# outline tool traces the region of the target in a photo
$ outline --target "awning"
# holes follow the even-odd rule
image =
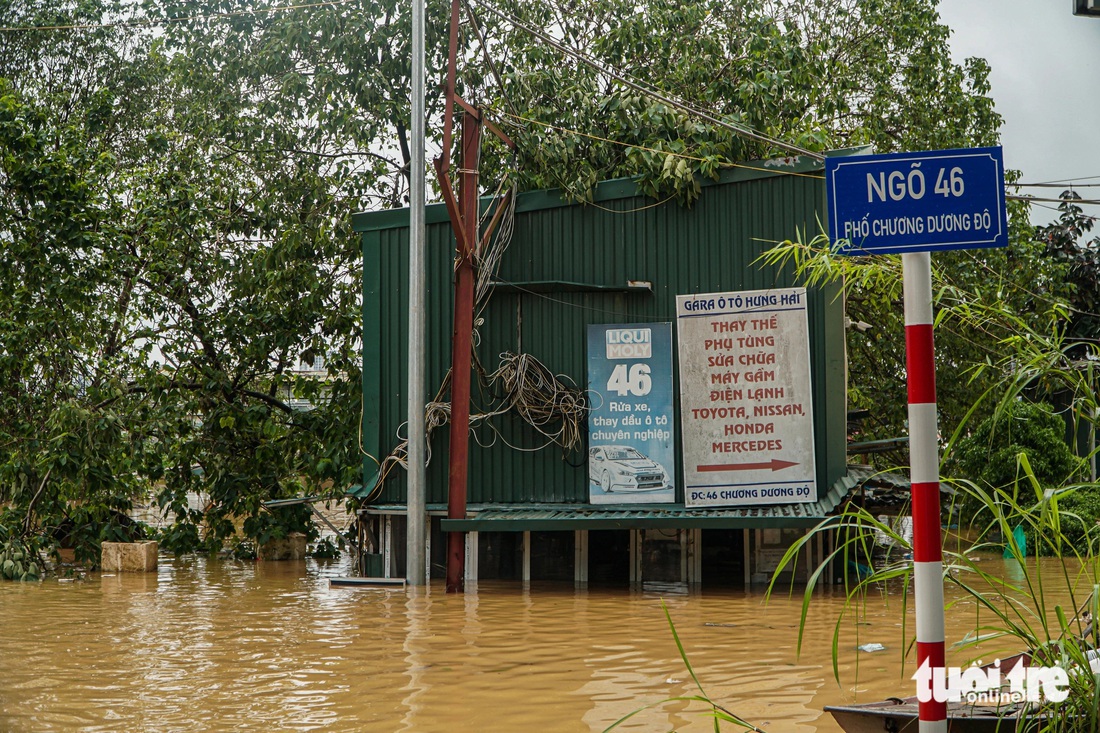
[[[497,507],[480,509],[470,507],[467,519],[441,519],[442,531],[551,531],[621,529],[675,529],[810,528],[822,522],[830,512],[838,506],[857,483],[848,476],[836,482],[825,497],[815,503],[705,509],[658,505],[643,506],[608,506],[600,507],[567,505],[508,508]]]
[[[825,515],[776,506],[764,508],[696,510],[685,509],[653,510],[564,509],[556,510],[488,510],[466,519],[442,519],[441,524],[442,531],[533,531],[627,529],[752,528],[813,527],[821,522]]]

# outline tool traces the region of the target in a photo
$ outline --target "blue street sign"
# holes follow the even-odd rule
[[[1002,151],[1000,147],[825,158],[825,168],[830,237],[841,254],[860,255],[997,247],[1007,245],[1007,228]]]

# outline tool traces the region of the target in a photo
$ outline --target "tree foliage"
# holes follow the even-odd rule
[[[0,244],[0,429],[0,500],[13,503],[25,534],[81,516],[92,540],[116,533],[110,510],[126,511],[132,497],[151,493],[173,522],[162,538],[171,548],[217,547],[239,527],[257,541],[305,526],[305,509],[263,510],[265,500],[342,490],[359,479],[361,255],[348,217],[352,211],[400,206],[407,201],[409,166],[409,7],[391,0],[344,0],[291,7],[273,0],[182,0],[168,4],[133,0],[0,0],[3,25],[42,29],[0,33]],[[560,52],[479,2],[468,8],[459,44],[459,92],[518,141],[515,155],[488,140],[482,179],[492,188],[508,174],[523,188],[559,187],[584,200],[600,179],[637,175],[645,192],[691,205],[703,180],[742,160],[788,155],[781,147],[749,139],[620,84],[607,70],[629,76],[727,121],[812,150],[871,144],[879,151],[994,144],[999,126],[982,60],[953,64],[934,0],[627,2],[620,0],[499,0],[491,5],[593,59],[601,71]],[[966,315],[976,297],[1043,314],[1057,277],[1034,279],[1036,243],[1018,235],[1009,251],[943,259],[939,301],[956,305],[940,332],[940,349],[953,374],[941,383],[945,409],[959,415],[984,383],[1001,352],[991,356]],[[891,260],[865,278],[855,273],[866,263],[846,263],[849,315],[875,324],[871,341],[852,338],[851,371],[857,405],[905,405],[899,291]],[[428,2],[428,87],[444,79],[448,3]],[[429,94],[429,148],[440,148],[441,94]],[[835,268],[828,255],[792,247],[792,267],[804,259]],[[295,370],[323,357],[322,380]],[[202,512],[189,508],[188,496],[198,491],[206,501]],[[885,407],[888,426],[900,427],[904,415]],[[310,399],[315,410],[295,409],[297,399]]]
[[[1081,461],[1075,457],[1065,440],[1066,424],[1049,405],[1018,400],[1001,414],[987,418],[980,423],[971,434],[959,441],[954,458],[963,478],[979,482],[989,491],[1011,488],[1021,476],[1018,457],[1025,455],[1031,469],[1031,475],[1045,488],[1057,488],[1080,478]]]
[[[954,64],[948,46],[950,30],[939,22],[935,0],[832,0],[828,2],[649,2],[643,7],[620,0],[590,0],[563,6],[546,2],[498,2],[504,13],[585,54],[597,67],[566,56],[499,14],[482,10],[491,55],[499,62],[501,83],[482,77],[487,86],[472,88],[519,142],[522,186],[559,187],[584,200],[598,179],[637,175],[644,190],[660,199],[674,197],[687,206],[700,194],[700,181],[742,161],[792,155],[788,149],[745,137],[669,106],[614,79],[608,69],[730,122],[812,151],[868,145],[877,152],[997,145],[1001,120],[989,95],[988,66],[981,58]],[[975,331],[970,317],[954,316],[979,302],[1035,315],[1031,322],[1038,325],[1055,301],[1058,271],[1036,277],[1034,263],[1042,248],[1033,241],[1024,205],[1012,204],[1012,243],[1007,251],[966,252],[938,257],[938,303],[950,317],[939,322],[940,400],[948,430],[953,430],[977,399],[997,382],[995,373],[974,366],[997,362],[1005,355],[1004,330]],[[850,404],[871,409],[876,427],[867,438],[889,438],[904,434],[907,402],[900,272],[895,257],[843,264],[832,260],[816,232],[791,232],[791,241],[819,245],[800,252],[781,248],[791,265],[848,278],[845,309],[852,320],[871,323],[872,330],[849,338]],[[878,273],[865,279],[856,269]],[[501,157],[499,170],[510,169]]]
[[[1100,336],[1100,236],[1084,240],[1094,227],[1095,219],[1085,214],[1077,202],[1081,198],[1073,190],[1066,190],[1061,196],[1057,221],[1036,228],[1035,238],[1044,248],[1044,254],[1064,272],[1067,291],[1066,296],[1071,312],[1065,323],[1066,334],[1076,341],[1096,343]]]
[[[832,0],[823,3],[713,0],[690,3],[657,0],[640,5],[622,0],[583,0],[567,4],[513,1],[493,3],[513,17],[593,59],[597,65],[686,102],[718,118],[813,151],[872,144],[880,152],[996,143],[1000,119],[989,96],[988,67],[980,58],[955,65],[950,58],[947,27],[939,23],[935,0]],[[738,161],[789,155],[790,151],[746,138],[666,105],[557,50],[491,11],[482,11],[490,53],[500,66],[501,85],[469,89],[515,131],[522,153],[522,181],[531,188],[562,187],[577,197],[586,198],[597,179],[638,175],[647,191],[662,198],[673,193],[688,204],[699,194],[698,181]]]
[[[258,69],[214,64],[215,48],[199,38],[202,18],[156,34],[144,26],[2,35],[0,54],[1,207],[2,275],[15,286],[0,294],[0,369],[9,388],[0,395],[0,493],[23,511],[25,533],[81,518],[101,540],[113,531],[108,515],[89,516],[88,504],[126,510],[132,497],[150,493],[176,523],[164,537],[176,549],[191,549],[201,541],[214,550],[238,527],[258,541],[306,527],[307,508],[262,510],[264,500],[342,490],[358,477],[359,361],[359,251],[346,214],[370,204],[366,191],[388,193],[377,167],[358,178],[357,162],[355,139],[341,132],[339,150],[309,122],[324,118],[326,87],[314,74],[308,104],[267,88],[283,117],[262,102],[262,86],[286,74],[277,68],[247,87]],[[8,16],[27,26],[94,24],[121,18],[157,19],[133,5],[104,2],[50,2],[32,13],[10,6]],[[321,356],[328,373],[320,380],[294,369]],[[189,491],[208,497],[204,512],[187,508]],[[208,34],[217,31],[208,8],[195,5],[188,10],[206,18]],[[296,410],[290,397],[311,400],[315,410]],[[238,39],[254,40],[256,30],[245,26]],[[280,34],[293,36],[293,26],[283,17]],[[220,50],[237,48],[231,34]]]

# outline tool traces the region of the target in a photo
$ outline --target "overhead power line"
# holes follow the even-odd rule
[[[1070,199],[1045,197],[1025,196],[1010,194],[1006,194],[1006,199],[1033,202],[1063,203],[1067,202],[1077,204],[1096,205],[1100,205],[1100,200],[1094,199]]]
[[[1032,184],[1017,184],[1024,186],[1034,186],[1057,185],[1067,185],[1077,181],[1093,180],[1100,179],[1100,175],[1092,175],[1094,176],[1089,176],[1051,180]]]
[[[1012,183],[1013,186],[1026,188],[1031,187],[1058,188],[1074,189],[1079,188],[1100,187],[1100,183],[1091,183],[1079,184],[1067,182],[1063,183]]]
[[[581,62],[599,72],[606,74],[622,84],[669,106],[745,137],[821,161],[825,160],[823,155],[775,138],[770,137],[745,126],[719,119],[707,112],[684,102],[672,98],[657,90],[650,88],[599,62],[583,53],[561,43],[539,30],[530,26],[513,16],[498,9],[483,0],[479,0],[479,4],[497,17],[539,39],[553,48]]]
[[[514,125],[522,129],[520,122],[533,124],[557,131],[582,137],[609,144],[651,152],[655,154],[699,162],[707,162],[706,158],[683,153],[679,153],[634,143],[625,142],[526,117],[487,106],[486,109],[504,119],[506,123]],[[774,168],[768,168],[729,161],[719,161],[718,166],[725,168],[739,168],[767,173],[823,179],[823,175],[819,173],[805,173]]]

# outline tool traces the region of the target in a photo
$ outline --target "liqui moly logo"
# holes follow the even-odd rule
[[[652,337],[650,328],[628,328],[624,329],[608,329],[605,333],[607,358],[620,360],[633,359],[649,359],[652,355]]]

